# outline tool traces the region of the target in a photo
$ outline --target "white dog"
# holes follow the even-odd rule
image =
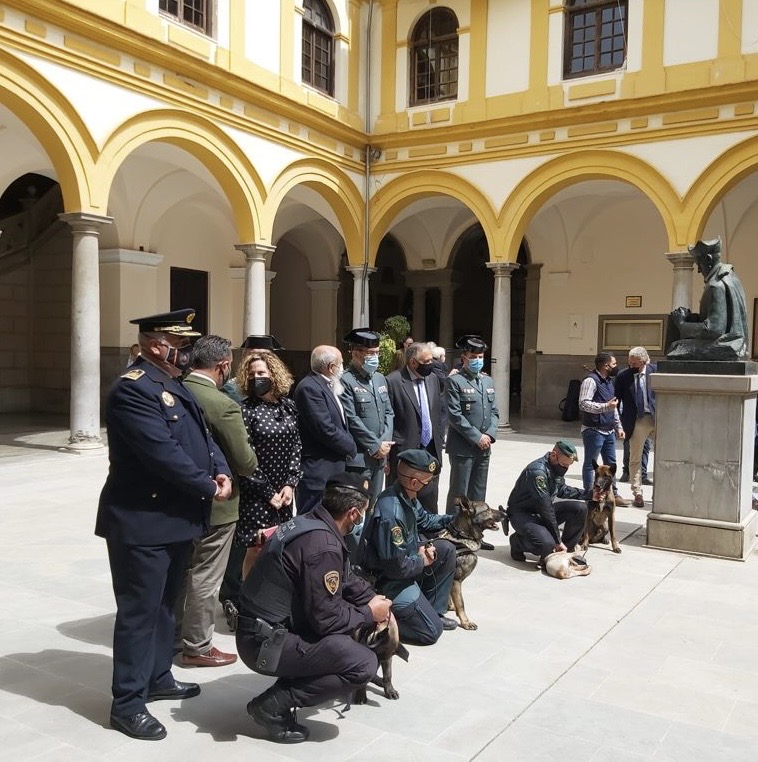
[[[545,559],[544,571],[550,576],[560,579],[566,579],[576,576],[585,576],[591,573],[592,568],[581,555],[564,551],[560,551],[549,554]]]

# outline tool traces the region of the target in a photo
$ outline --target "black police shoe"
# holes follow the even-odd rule
[[[247,708],[248,714],[260,725],[264,728],[272,741],[285,744],[292,744],[304,742],[309,739],[309,729],[302,725],[298,724],[292,700],[288,692],[274,685],[248,703]]]
[[[126,717],[110,716],[110,726],[133,738],[141,740],[162,740],[167,736],[167,732],[165,728],[157,719],[147,712],[141,712]]]
[[[197,696],[200,692],[200,686],[196,683],[186,683],[175,680],[174,687],[150,690],[147,697],[146,701],[149,702],[161,700],[178,700],[190,698]]]
[[[630,481],[630,475],[628,471],[623,471],[623,472],[621,476],[618,481],[623,482],[625,483]]]
[[[510,541],[510,551],[512,559],[519,562],[524,562],[526,560],[522,544],[517,534],[512,534],[509,539]]]
[[[483,540],[482,540],[480,544],[480,546],[481,550],[488,551],[494,551],[495,547],[494,545],[490,543]]]
[[[455,630],[458,626],[458,622],[451,618],[443,616],[439,616],[442,624],[443,630],[448,631]]]

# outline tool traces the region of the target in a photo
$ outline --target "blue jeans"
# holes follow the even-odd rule
[[[593,485],[595,476],[593,465],[593,460],[597,462],[600,455],[602,459],[602,464],[610,466],[616,464],[616,452],[615,447],[616,439],[615,432],[604,434],[594,429],[589,428],[582,431],[582,437],[584,448],[584,459],[582,467],[583,486],[585,490],[589,490]]]

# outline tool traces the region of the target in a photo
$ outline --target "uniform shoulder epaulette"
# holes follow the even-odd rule
[[[145,371],[139,369],[135,369],[127,372],[120,377],[123,378],[127,378],[131,380],[137,380],[142,377],[145,373]]]

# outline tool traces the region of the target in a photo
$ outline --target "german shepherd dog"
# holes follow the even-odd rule
[[[371,680],[372,684],[382,687],[386,698],[396,700],[399,696],[392,683],[392,658],[395,654],[407,662],[409,657],[409,652],[400,641],[397,623],[394,616],[390,615],[389,620],[378,624],[373,628],[359,627],[353,633],[353,637],[356,641],[365,645],[376,653],[382,673],[381,680],[377,675]],[[359,704],[367,704],[366,685],[355,690],[352,699],[352,703]]]
[[[622,552],[615,533],[615,502],[613,488],[613,481],[616,470],[616,465],[599,465],[593,460],[593,467],[595,471],[595,478],[592,490],[592,498],[588,502],[588,510],[585,527],[581,542],[582,549],[587,550],[589,543],[600,543],[607,544],[606,535],[610,533],[610,540],[613,552],[618,553]]]
[[[501,505],[498,509],[492,509],[485,501],[470,501],[464,496],[459,496],[454,502],[458,509],[452,522],[440,533],[439,538],[449,540],[456,548],[456,565],[448,610],[454,609],[462,628],[468,630],[476,630],[478,626],[467,617],[462,594],[462,583],[473,571],[478,561],[477,553],[480,548],[484,530],[496,530],[505,518],[505,511]]]

